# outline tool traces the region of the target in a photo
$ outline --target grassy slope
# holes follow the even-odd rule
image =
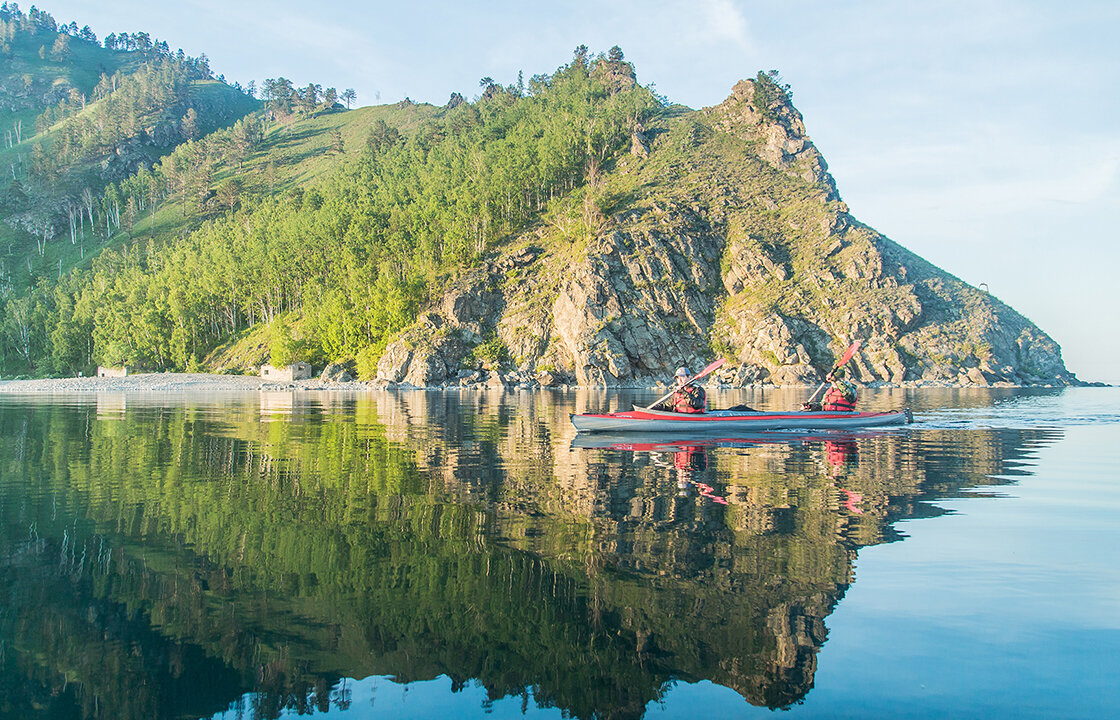
[[[378,119],[400,127],[404,133],[435,111],[433,106],[419,105],[403,108],[394,105],[369,107],[326,113],[309,119],[276,122],[266,131],[263,142],[246,159],[242,168],[222,165],[216,169],[213,183],[215,187],[233,176],[245,180],[251,192],[269,194],[299,187],[307,187],[338,167],[348,158],[356,157],[361,152],[369,126]],[[181,235],[193,229],[207,218],[197,215],[185,216],[183,203],[179,201],[166,202],[151,216],[145,213],[142,218],[138,218],[133,230],[133,237],[151,237],[158,239]],[[333,130],[341,131],[345,151],[340,155],[331,152]],[[115,243],[128,240],[123,231],[111,239]]]
[[[316,117],[292,122],[280,122],[270,127],[261,146],[246,163],[245,169],[261,171],[271,159],[279,169],[278,190],[308,185],[334,169],[347,157],[356,157],[364,147],[369,128],[379,119],[407,134],[423,120],[433,115],[438,109],[430,105],[412,105],[402,106],[395,104],[324,113]],[[343,138],[344,153],[340,156],[330,153],[333,130],[338,130]],[[236,168],[225,168],[215,176],[218,181],[236,173]]]
[[[43,256],[38,255],[35,238],[24,231],[0,222],[0,269],[11,272],[12,286],[18,292],[35,278],[49,275],[56,278],[73,268],[88,267],[90,260],[106,247],[112,247],[127,239],[127,234],[119,233],[107,243],[95,238],[87,224],[85,236],[72,245],[66,223],[56,223],[56,234],[48,243]],[[195,99],[213,102],[234,103],[235,113],[243,114],[252,110],[253,106],[231,88],[216,80],[192,81],[191,93]],[[27,128],[32,127],[38,112],[31,112],[29,120],[24,122],[24,142],[9,151],[9,156],[22,152],[24,163],[29,163],[32,145],[37,142],[49,146],[60,125],[57,124],[40,135],[27,136]],[[98,178],[96,163],[79,169],[99,195],[106,183]],[[176,221],[160,220],[157,215],[155,225],[162,233],[174,233],[181,229],[183,217]],[[151,235],[152,218],[148,217],[148,231]],[[12,160],[0,159],[4,168]]]
[[[88,96],[103,73],[111,75],[119,70],[130,70],[140,63],[140,59],[133,54],[108,50],[97,45],[72,38],[69,57],[61,61],[52,60],[48,52],[55,36],[46,34],[32,35],[20,32],[12,44],[13,56],[5,59],[0,94],[0,168],[3,172],[5,192],[9,191],[14,165],[18,175],[21,161],[25,169],[29,166],[33,142],[43,139],[35,135],[34,122],[45,108],[42,95],[52,89],[74,87]],[[32,268],[56,267],[60,258],[65,268],[71,266],[80,252],[71,248],[67,241],[65,249],[58,242],[48,249],[47,256],[40,258],[34,250],[35,242],[25,233],[0,222],[0,270],[4,276],[16,266],[26,267],[24,260],[30,257]],[[13,130],[17,122],[22,123],[22,142],[8,148],[7,131]],[[18,287],[26,282],[28,273],[12,272],[12,280]],[[44,44],[47,50],[46,58],[39,58],[38,51]]]
[[[4,60],[3,76],[0,80],[4,88],[0,93],[0,132],[5,141],[0,145],[0,166],[4,169],[7,179],[11,178],[10,163],[18,161],[19,154],[28,162],[35,133],[34,120],[46,108],[41,100],[42,94],[52,88],[76,88],[89,97],[103,72],[110,76],[119,70],[129,71],[136,68],[142,61],[141,57],[133,53],[113,51],[94,44],[72,38],[70,57],[60,61],[52,60],[49,54],[50,42],[45,41],[46,35],[30,35],[21,32],[12,44],[13,56]],[[11,148],[6,144],[7,132],[18,120],[23,122],[23,142]],[[31,80],[31,93],[39,96],[38,102],[28,102],[28,98],[22,97],[21,87],[27,79]],[[49,52],[43,60],[38,55],[39,47],[45,43]]]
[[[276,123],[266,132],[263,143],[251,153],[240,169],[234,166],[220,166],[214,174],[214,187],[234,176],[241,177],[252,191],[269,194],[309,185],[339,166],[345,159],[359,154],[370,125],[378,119],[400,127],[404,133],[437,110],[433,106],[417,105],[403,107],[387,105],[332,112],[308,119]],[[183,236],[199,226],[207,217],[186,210],[181,200],[163,202],[153,215],[146,211],[137,217],[131,236],[122,230],[105,243],[87,244],[82,258],[80,248],[61,238],[52,243],[40,264],[44,267],[57,268],[59,258],[63,259],[62,268],[88,268],[94,256],[105,248],[122,246],[133,240],[150,238],[158,242]],[[332,133],[337,129],[342,133],[345,152],[341,155],[331,153]],[[214,80],[195,84],[225,87]]]
[[[51,88],[75,88],[89,97],[103,73],[110,76],[118,70],[127,73],[139,67],[147,58],[141,54],[115,51],[72,38],[70,57],[61,61],[53,61],[48,53],[54,36],[20,34],[13,44],[13,55],[1,81],[9,92],[17,92],[24,78],[30,78],[32,98],[13,97],[10,93],[0,105],[0,132],[5,140],[0,147],[0,166],[10,182],[12,175],[11,165],[23,162],[23,177],[29,165],[33,145],[39,143],[48,148],[61,125],[56,124],[41,134],[35,134],[34,120],[46,107],[42,100],[43,94]],[[38,277],[59,277],[70,268],[88,266],[90,259],[107,246],[113,246],[128,238],[124,233],[112,238],[107,244],[94,240],[87,227],[87,238],[71,245],[68,227],[56,227],[56,234],[41,257],[37,252],[35,239],[22,230],[0,222],[0,277],[10,278],[13,290],[19,292]],[[257,102],[216,80],[195,80],[190,87],[193,103],[201,108],[223,107],[233,118],[242,116],[257,108]],[[96,162],[75,169],[99,193],[106,183],[99,176]],[[148,218],[148,232],[154,227],[165,234],[179,232],[184,218],[175,221],[161,219]],[[23,142],[8,149],[5,132],[21,120]],[[48,36],[46,59],[39,57],[38,50]],[[82,112],[91,113],[96,103],[90,103]]]
[[[13,56],[5,59],[4,80],[10,90],[17,91],[25,76],[30,76],[35,90],[40,91],[45,88],[62,84],[76,88],[89,95],[103,73],[110,75],[119,70],[133,68],[139,64],[140,59],[132,53],[112,51],[97,45],[72,38],[70,57],[59,61],[52,60],[48,52],[47,57],[42,59],[38,55],[38,49],[44,42],[45,35],[30,36],[21,32],[12,44]],[[9,129],[13,120],[22,118],[28,135],[34,132],[32,125],[35,117],[44,109],[41,105],[13,110],[10,102],[0,103],[0,129]],[[6,159],[7,148],[6,141],[0,152],[0,159]]]
[[[327,113],[308,119],[277,123],[270,128],[261,144],[246,161],[243,168],[224,167],[215,173],[215,184],[238,174],[261,192],[283,192],[293,188],[312,186],[351,158],[358,156],[364,147],[369,128],[379,119],[409,135],[423,120],[439,111],[432,105],[406,105],[394,104]],[[271,335],[267,326],[259,325],[244,331],[216,349],[202,362],[205,367],[218,371],[251,372],[268,358]],[[151,218],[137,224],[134,234],[158,237],[178,233],[202,221],[198,218],[183,218],[181,204],[175,203],[164,207]],[[341,132],[344,150],[341,155],[331,152],[334,130]],[[269,176],[269,165],[275,166],[275,178]],[[298,339],[298,324],[294,331]]]

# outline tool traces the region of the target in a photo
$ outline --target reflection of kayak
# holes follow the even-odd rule
[[[853,429],[906,424],[914,421],[909,409],[887,412],[868,413],[848,412],[795,411],[783,412],[720,410],[693,414],[658,411],[635,406],[634,410],[614,413],[569,415],[578,432],[695,432],[760,431],[794,429]]]

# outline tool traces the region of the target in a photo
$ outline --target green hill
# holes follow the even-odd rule
[[[7,374],[72,374],[102,364],[250,372],[280,346],[317,364],[352,361],[362,377],[416,385],[564,381],[595,385],[650,384],[681,363],[696,364],[717,353],[737,361],[721,379],[733,384],[810,382],[855,338],[865,343],[853,366],[862,381],[1020,384],[1073,382],[1052,339],[1010,308],[918,258],[851,217],[776,72],[741,83],[723,105],[698,111],[671,105],[641,85],[619,48],[594,56],[583,46],[559,69],[505,86],[488,81],[474,102],[455,95],[445,108],[409,103],[345,111],[334,88],[296,88],[284,78],[265,81],[260,103],[211,77],[204,59],[180,58],[138,36],[123,36],[129,51],[85,48],[92,56],[138,61],[99,77],[81,108],[78,88],[38,117],[37,133],[14,143],[5,156],[31,149],[30,169],[17,174],[2,212],[8,227],[0,369]],[[61,37],[24,20],[13,47],[25,68],[53,68],[26,37]]]
[[[587,164],[602,162],[623,146],[631,123],[656,105],[651,92],[634,84],[632,69],[625,61],[582,58],[551,76],[536,76],[527,86],[489,87],[477,103],[454,102],[441,109],[409,103],[347,112],[308,105],[305,94],[278,83],[270,88],[265,111],[199,140],[183,143],[153,167],[108,187],[95,223],[110,228],[110,243],[124,243],[101,252],[85,270],[9,302],[10,325],[6,359],[9,372],[72,372],[99,363],[128,363],[164,368],[193,366],[209,349],[260,323],[296,311],[296,329],[312,341],[301,348],[319,359],[363,356],[371,363],[393,332],[410,322],[436,285],[528,225],[551,202],[579,187]]]
[[[27,15],[7,4],[0,11],[0,54],[6,59],[0,77],[0,166],[6,171],[5,191],[0,200],[0,240],[7,248],[3,268],[6,293],[19,293],[51,274],[55,279],[113,238],[103,223],[98,237],[96,215],[107,203],[105,189],[137,173],[186,140],[229,125],[259,105],[239,89],[213,78],[205,57],[191,58],[144,33],[107,37],[103,46],[87,27],[78,31],[76,24],[58,26],[50,15],[32,8]]]
[[[723,104],[697,111],[663,107],[635,126],[629,148],[542,217],[541,222],[479,268],[461,274],[381,353],[375,373],[380,380],[414,385],[571,383],[594,386],[648,386],[669,377],[679,364],[701,367],[720,355],[730,361],[716,379],[731,386],[815,384],[853,340],[864,344],[848,368],[863,382],[975,385],[1073,383],[1055,341],[1007,305],[923,260],[854,218],[840,196],[823,158],[807,137],[803,120],[775,73],[763,73],[737,84]]]
[[[293,116],[271,122],[262,110],[245,116],[234,126],[175,149],[154,166],[150,182],[161,185],[159,201],[136,215],[132,229],[115,229],[108,244],[112,246],[140,239],[161,241],[183,237],[228,210],[230,201],[239,209],[272,197],[298,195],[337,169],[344,160],[360,156],[371,127],[379,121],[407,134],[437,110],[432,106],[411,104],[360,108],[348,111],[333,109],[306,119]],[[174,165],[198,165],[201,201],[169,186],[176,182]],[[119,185],[123,203],[144,181],[134,175]],[[239,136],[244,148],[234,147]]]

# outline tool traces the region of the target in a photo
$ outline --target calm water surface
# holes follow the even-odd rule
[[[269,393],[223,396],[125,395],[0,397],[0,718],[266,718],[322,714],[342,718],[554,717],[603,718],[768,717],[777,708],[797,717],[1109,717],[1120,705],[1120,394],[1115,388],[1023,391],[868,391],[863,408],[911,406],[919,424],[880,432],[757,435],[737,438],[576,437],[567,413],[621,408],[652,393]],[[806,391],[715,393],[716,406],[745,402],[765,410],[795,407]]]

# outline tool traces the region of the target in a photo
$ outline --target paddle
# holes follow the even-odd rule
[[[694,376],[689,381],[680,387],[683,387],[696,382],[720,367],[726,362],[724,358],[719,358]],[[674,394],[680,388],[676,386],[670,392],[663,396],[644,409],[652,409],[657,405]]]
[[[860,341],[856,339],[846,351],[842,357],[832,368],[826,376],[826,378],[836,370],[844,365],[853,357],[860,347]],[[820,392],[828,385],[827,381],[820,386],[806,402],[805,405],[812,403]]]

